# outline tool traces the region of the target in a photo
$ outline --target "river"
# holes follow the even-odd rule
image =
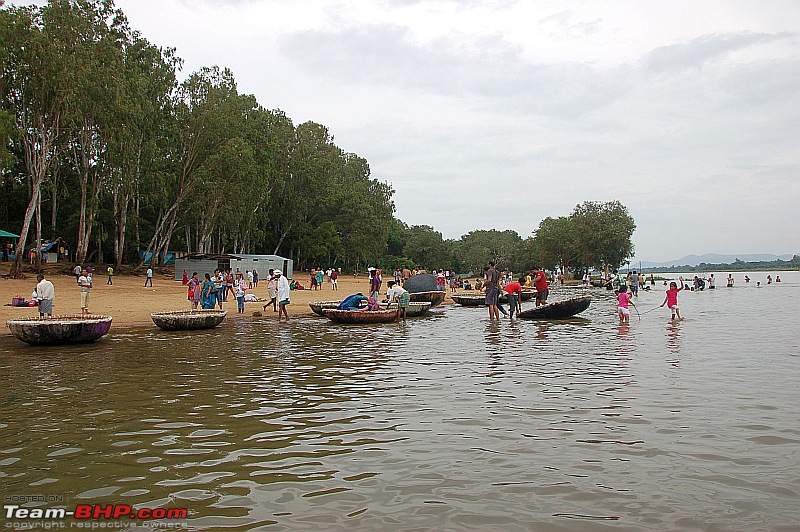
[[[210,530],[304,529],[407,530],[454,529],[499,530],[797,529],[800,514],[800,272],[777,272],[783,282],[766,285],[766,272],[750,273],[750,284],[737,272],[735,288],[725,288],[721,271],[716,290],[679,293],[683,322],[670,322],[661,285],[640,294],[629,326],[618,326],[614,294],[594,288],[592,305],[581,317],[563,322],[489,321],[487,310],[449,306],[428,318],[375,326],[339,326],[320,318],[303,318],[281,323],[234,318],[213,331],[168,334],[153,327],[115,328],[96,344],[45,349],[28,346],[7,335],[0,337],[0,484],[4,496],[55,495],[65,507],[96,503],[189,508],[189,527]],[[551,300],[582,292],[577,288],[553,291]]]

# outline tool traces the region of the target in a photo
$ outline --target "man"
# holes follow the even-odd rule
[[[88,273],[85,268],[81,270],[81,274],[78,280],[78,286],[80,287],[81,297],[81,310],[82,314],[89,314],[88,304],[89,296],[90,291],[92,287],[92,284],[88,277]]]
[[[545,272],[540,270],[537,268],[533,268],[532,281],[537,292],[536,295],[536,306],[545,305],[549,292],[549,287],[547,281]]]
[[[47,316],[51,318],[54,296],[54,284],[48,280],[46,280],[44,274],[40,273],[37,277],[38,282],[36,286],[37,297],[39,304],[39,312],[41,317]]]
[[[499,281],[499,273],[495,268],[494,261],[489,261],[484,285],[485,291],[485,302],[488,307],[490,320],[499,319],[498,303],[500,294]]]
[[[108,277],[107,281],[107,285],[113,285],[113,281],[112,281],[114,273],[114,271],[113,267],[109,266],[107,269],[107,277]]]
[[[513,318],[515,311],[521,311],[521,301],[522,285],[525,281],[525,276],[521,276],[519,281],[514,281],[507,283],[503,289],[506,293],[510,307],[509,313],[511,318]]]
[[[290,287],[287,279],[283,276],[281,271],[277,270],[274,273],[277,280],[277,291],[279,310],[279,322],[282,315],[286,317],[287,322],[289,319],[287,307],[290,303]]]
[[[148,268],[146,274],[146,279],[144,284],[145,288],[148,284],[149,281],[150,287],[152,287],[153,272],[152,268]]]
[[[76,283],[78,283],[82,272],[82,267],[78,264],[77,263],[73,270],[73,274],[74,274],[76,279]]]
[[[397,311],[398,317],[402,316],[403,321],[406,322],[406,310],[410,301],[410,294],[400,284],[393,281],[388,281],[387,299],[389,304],[396,302],[398,306]]]
[[[412,276],[412,272],[411,271],[408,267],[404,267],[402,270],[402,275],[401,273],[402,279],[402,284],[406,284],[404,283]]]

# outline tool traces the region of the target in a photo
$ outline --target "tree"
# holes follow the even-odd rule
[[[462,271],[475,273],[482,272],[483,267],[491,260],[499,269],[514,268],[517,254],[523,241],[517,232],[510,230],[501,231],[493,230],[476,230],[462,236],[456,245],[456,252]]]
[[[575,207],[572,215],[574,226],[574,234],[579,244],[579,257],[583,264],[600,268],[617,269],[634,255],[634,247],[632,241],[632,236],[636,226],[626,207],[617,201],[603,203],[587,201]]]
[[[409,227],[405,245],[403,249],[403,255],[408,258],[417,266],[424,266],[428,269],[444,268],[448,269],[452,267],[453,257],[447,244],[443,239],[441,233],[435,231],[433,227],[425,225],[419,225]]]

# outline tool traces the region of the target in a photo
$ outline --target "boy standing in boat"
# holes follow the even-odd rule
[[[88,304],[89,294],[92,287],[92,284],[87,274],[87,271],[84,267],[81,271],[81,275],[78,279],[78,286],[80,287],[81,299],[81,310],[82,314],[89,314]]]

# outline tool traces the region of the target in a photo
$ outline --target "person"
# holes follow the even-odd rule
[[[234,296],[236,296],[238,313],[244,313],[245,309],[245,293],[248,288],[247,282],[245,281],[241,272],[238,272],[236,280],[234,282]]]
[[[235,299],[235,291],[234,284],[235,280],[231,269],[227,269],[229,270],[223,272],[223,301],[227,303],[227,294],[229,290]]]
[[[252,286],[257,288],[259,279],[257,270],[254,269],[252,272],[253,277]]]
[[[92,282],[93,278],[93,269],[90,265],[86,267],[87,275],[87,277],[90,283]]]
[[[112,266],[107,267],[107,285],[113,285],[113,282],[114,270]]]
[[[41,317],[47,316],[50,317],[52,316],[53,301],[55,296],[54,287],[53,283],[45,278],[45,274],[41,273],[36,276],[38,281],[36,288],[37,299],[39,306],[39,312]]]
[[[402,270],[402,284],[406,284],[405,283],[412,275],[411,271],[406,265]]]
[[[632,271],[629,275],[629,279],[628,283],[630,288],[630,297],[638,297],[639,281],[639,277],[636,271]]]
[[[277,293],[279,309],[279,321],[282,314],[288,322],[289,318],[287,308],[290,303],[290,290],[288,281],[279,270],[274,272],[277,279]]]
[[[499,282],[499,272],[495,269],[495,265],[493,261],[488,261],[488,267],[486,270],[484,288],[485,286],[485,302],[488,307],[490,320],[499,319],[499,313],[498,306],[500,293]]]
[[[248,284],[251,286],[253,286],[254,280],[253,272],[249,270],[246,270],[246,275]]]
[[[212,281],[214,286],[215,298],[215,302],[219,307],[221,311],[223,307],[224,298],[225,294],[224,281],[224,277],[223,272],[215,269],[214,275]]]
[[[371,271],[370,290],[370,295],[376,298],[376,301],[379,297],[379,294],[382,283],[382,277],[380,269],[374,269]]]
[[[776,275],[775,282],[777,283],[781,282],[780,276]]]
[[[655,280],[653,275],[651,272],[650,279],[650,284],[651,286],[655,286]]]
[[[205,273],[203,282],[201,295],[202,299],[202,309],[214,309],[216,303],[217,291],[209,273]]]
[[[338,283],[337,285],[338,278],[338,274],[336,270],[335,269],[331,271],[329,278],[332,286],[332,290],[338,290]]]
[[[628,291],[628,286],[621,286],[617,296],[618,300],[618,305],[619,325],[628,324],[630,319],[629,304],[635,306],[632,300],[632,295]]]
[[[81,297],[81,310],[82,314],[89,314],[88,302],[89,298],[89,294],[92,287],[92,284],[88,277],[88,273],[85,268],[81,270],[81,275],[78,280],[78,286],[80,287]]]
[[[772,279],[771,275],[767,275],[767,283],[768,285],[772,283]]]
[[[510,318],[514,317],[515,312],[521,311],[521,300],[522,286],[526,280],[525,276],[521,276],[518,281],[511,281],[505,285],[504,290],[506,292],[510,308],[509,311]]]
[[[404,322],[406,321],[406,310],[410,301],[410,295],[397,281],[389,281],[387,284],[388,288],[387,293],[387,300],[389,304],[396,302],[397,304],[397,311],[398,319],[401,315]]]
[[[545,305],[549,294],[549,288],[545,272],[534,267],[533,271],[532,282],[536,290],[536,306]]]
[[[674,281],[669,283],[669,288],[666,292],[666,296],[660,307],[663,307],[666,303],[672,312],[672,321],[677,316],[680,321],[685,320],[680,314],[677,300],[679,291],[684,290],[685,286],[684,287],[683,277],[678,277],[681,284],[680,289]]]
[[[750,281],[750,280],[749,276],[745,275],[744,278],[746,283],[749,283]]]
[[[76,279],[76,283],[78,283],[82,272],[82,268],[80,264],[76,264],[76,265],[73,269],[73,275],[74,273]]]
[[[187,271],[184,268],[182,278],[182,284],[184,285],[188,285],[189,279]]]
[[[316,274],[316,280],[317,288],[318,290],[322,290],[322,288],[324,280],[324,274],[322,270],[321,269],[317,269]]]
[[[715,289],[715,277],[713,273],[711,273],[709,278],[708,281],[708,288],[711,289]]]
[[[188,287],[187,298],[191,303],[191,309],[196,310],[200,301],[202,297],[202,283],[199,278],[197,272],[193,272],[192,276],[188,282]]]
[[[263,310],[266,311],[266,309],[271,303],[273,306],[273,311],[277,313],[277,280],[275,274],[274,275],[275,269],[269,269],[268,274],[267,288],[269,297],[271,298],[269,302],[263,306]]]
[[[734,279],[732,275],[733,274],[729,274],[727,280],[727,287],[733,287],[734,285]]]
[[[150,287],[152,287],[152,285],[153,272],[152,268],[148,268],[146,274],[146,279],[144,283],[145,288],[147,286],[149,281]]]
[[[357,310],[362,308],[362,303],[368,303],[369,298],[365,296],[360,292],[347,297],[337,306],[337,310]]]

